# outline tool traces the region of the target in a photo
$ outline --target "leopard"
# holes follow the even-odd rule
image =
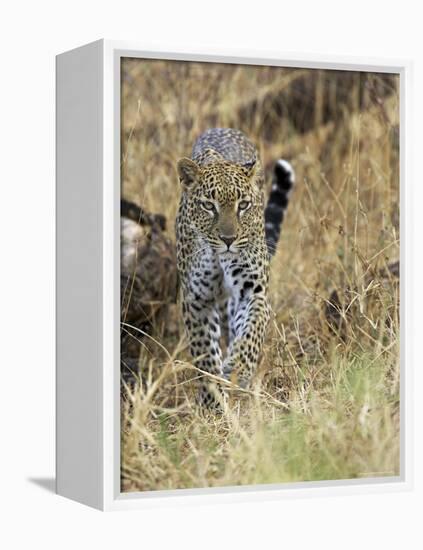
[[[201,134],[194,143],[190,157],[183,157],[177,163],[177,172],[181,187],[181,192],[175,227],[177,266],[183,318],[191,355],[200,373],[198,380],[198,399],[201,406],[220,409],[227,404],[227,382],[247,389],[259,363],[270,316],[268,294],[271,258],[275,252],[283,220],[295,179],[293,168],[287,160],[279,159],[274,166],[270,194],[265,205],[265,175],[256,145],[242,131],[232,128],[210,128]],[[224,358],[222,351],[224,345],[226,353]]]

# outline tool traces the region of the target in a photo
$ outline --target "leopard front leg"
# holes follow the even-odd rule
[[[183,296],[183,315],[186,331],[188,336],[191,354],[195,361],[195,365],[203,371],[218,377],[223,377],[222,355],[219,343],[220,337],[219,315],[214,303],[211,299],[207,299],[196,293],[186,292]],[[219,383],[211,377],[204,375],[199,377],[199,399],[201,406],[222,408],[225,398],[225,392]]]
[[[233,329],[235,336],[230,346],[228,356],[224,363],[224,376],[229,379],[235,376],[235,381],[244,388],[247,385],[257,367],[263,345],[266,330],[269,319],[269,309],[266,296],[262,294],[257,296],[252,295],[240,303],[235,315]]]
[[[257,368],[264,341],[266,330],[270,316],[270,310],[267,298],[268,271],[266,265],[252,265],[251,261],[244,263],[232,263],[225,267],[225,285],[230,289],[229,312],[230,332],[232,336],[227,356],[224,362],[223,368],[225,378],[235,380],[240,386],[246,386]]]

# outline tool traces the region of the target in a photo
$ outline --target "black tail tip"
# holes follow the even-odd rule
[[[286,192],[291,190],[295,182],[295,174],[292,165],[287,161],[283,159],[279,159],[276,163],[274,169],[274,180],[273,185],[276,185],[278,189],[282,190]]]

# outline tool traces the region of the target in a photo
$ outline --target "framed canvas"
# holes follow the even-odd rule
[[[195,503],[403,490],[412,484],[412,368],[407,328],[411,286],[410,230],[410,64],[405,61],[355,59],[275,53],[150,50],[134,44],[101,40],[57,56],[57,493],[105,511],[182,502]]]

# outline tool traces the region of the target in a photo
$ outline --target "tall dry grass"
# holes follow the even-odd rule
[[[250,391],[229,388],[229,408],[221,415],[198,410],[195,405],[193,380],[201,374],[190,359],[176,307],[169,307],[168,317],[151,336],[139,335],[143,343],[136,386],[126,386],[122,398],[122,490],[129,491],[399,475],[399,289],[392,263],[399,258],[399,219],[398,80],[392,76],[276,68],[126,59],[122,67],[122,194],[152,212],[163,212],[169,220],[169,237],[174,240],[173,227],[180,191],[175,168],[178,158],[189,155],[194,139],[209,126],[231,126],[243,130],[257,144],[269,178],[274,160],[282,156],[293,163],[297,180],[276,255],[272,261],[270,297],[273,311],[260,368]]]

